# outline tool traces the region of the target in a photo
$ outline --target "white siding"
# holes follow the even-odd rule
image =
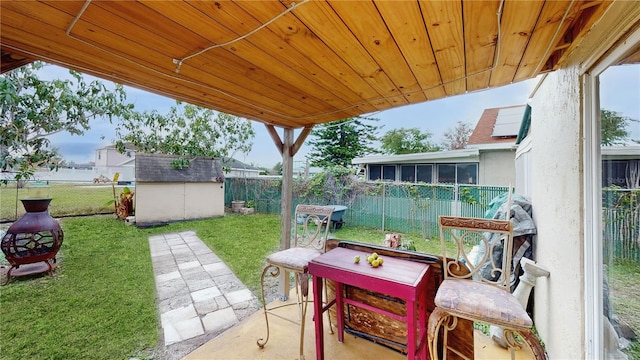
[[[520,144],[516,153],[516,173],[515,192],[524,196],[530,200],[531,193],[534,191],[534,185],[529,173],[533,159],[531,143],[531,138],[527,136]]]
[[[535,185],[530,194],[538,233],[537,237],[536,260],[551,272],[551,277],[538,280],[535,290],[535,323],[545,344],[550,357],[556,359],[585,358],[584,328],[583,249],[583,220],[583,178],[581,138],[582,132],[580,80],[577,67],[555,71],[549,74],[533,98],[532,105],[532,146],[528,176]]]
[[[516,177],[515,172],[515,151],[503,150],[498,151],[484,151],[480,152],[480,160],[478,184],[487,185],[507,186],[510,185],[514,186]]]
[[[224,216],[224,185],[220,183],[187,183],[169,182],[165,183],[153,182],[137,182],[135,192],[135,210],[136,224],[151,224],[155,223]]]

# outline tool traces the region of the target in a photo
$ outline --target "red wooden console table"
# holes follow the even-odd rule
[[[364,308],[407,323],[407,349],[408,359],[420,358],[427,359],[426,333],[427,311],[425,306],[430,265],[391,257],[384,257],[384,265],[374,268],[366,262],[366,253],[359,251],[338,247],[312,260],[309,264],[309,272],[313,277],[314,311],[316,342],[316,358],[320,360],[324,358],[323,318],[322,313],[326,310],[335,302],[337,310],[338,341],[343,342],[344,334],[344,303]],[[343,285],[349,285],[392,296],[406,301],[406,316],[402,316],[344,297]],[[337,298],[323,308],[322,295],[323,288],[322,283],[323,279],[334,280]],[[358,264],[354,263],[355,256],[360,256],[362,260]]]

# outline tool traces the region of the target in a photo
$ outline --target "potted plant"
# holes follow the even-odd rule
[[[243,200],[236,200],[232,201],[232,212],[237,213],[238,213],[242,210],[241,209],[245,207],[245,201]]]
[[[240,213],[245,214],[243,215],[251,214],[255,212],[255,201],[253,200],[248,200],[246,203],[246,205],[240,209]]]
[[[129,216],[133,215],[134,211],[133,200],[134,196],[134,192],[130,190],[130,188],[125,186],[119,196],[115,196],[115,185],[114,187],[114,199],[108,202],[108,204],[114,204],[115,214],[118,219],[124,220]]]

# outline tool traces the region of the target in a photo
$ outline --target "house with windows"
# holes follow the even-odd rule
[[[516,141],[525,112],[526,104],[508,107],[485,109],[478,121],[465,149],[435,152],[395,155],[379,155],[362,157],[353,159],[352,163],[359,166],[364,170],[366,180],[371,180],[436,183],[491,185],[506,186],[515,183],[515,157]]]
[[[95,160],[95,167],[98,173],[104,175],[111,180],[116,172],[120,174],[118,178],[122,181],[135,181],[136,168],[135,170],[136,147],[130,144],[125,144],[125,153],[118,152],[115,145],[110,145],[96,149]],[[258,177],[262,169],[247,164],[232,158],[222,164],[226,177],[238,177],[242,178],[249,177]]]
[[[640,146],[608,146],[602,148],[602,187],[618,187],[628,189],[640,188]]]
[[[121,153],[117,150],[116,146],[112,144],[96,149],[95,154],[95,167],[96,173],[105,176],[110,179],[113,179],[115,174],[119,172],[119,179],[122,181],[131,181],[135,180],[135,156],[137,148],[131,144],[125,144],[126,153]]]

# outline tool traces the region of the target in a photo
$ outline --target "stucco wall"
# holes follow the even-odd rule
[[[135,215],[137,224],[142,225],[164,222],[224,216],[224,183],[209,182],[205,183],[153,182],[137,182],[136,186],[135,201]]]
[[[478,184],[487,185],[503,185],[501,186],[515,185],[515,151],[508,151],[502,150],[500,151],[483,151],[479,153],[480,160]]]
[[[580,81],[577,66],[550,73],[532,99],[532,147],[528,175],[536,186],[530,194],[532,202],[534,218],[538,228],[536,255],[536,260],[551,271],[549,279],[539,279],[535,291],[535,323],[545,344],[550,357],[554,359],[564,359],[585,358],[584,330],[583,269],[583,177],[581,140],[582,134]]]

